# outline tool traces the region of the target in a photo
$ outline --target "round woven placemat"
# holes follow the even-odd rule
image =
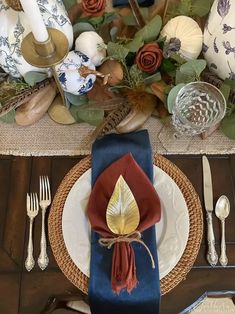
[[[177,264],[168,275],[163,278],[160,283],[161,287],[161,294],[163,295],[167,293],[171,290],[183,280],[185,279],[187,274],[191,269],[196,258],[200,247],[203,231],[203,219],[201,206],[199,198],[192,185],[183,172],[171,162],[165,158],[159,155],[154,155],[154,164],[159,167],[169,175],[176,183],[181,190],[187,204],[190,222],[189,235],[185,251]],[[78,289],[87,294],[88,292],[88,284],[89,278],[84,274],[80,270],[74,263],[69,255],[64,242],[62,230],[62,217],[64,205],[69,192],[73,185],[82,174],[91,167],[91,158],[88,156],[73,167],[65,177],[58,189],[53,201],[48,222],[49,238],[53,253],[60,268],[65,275]]]

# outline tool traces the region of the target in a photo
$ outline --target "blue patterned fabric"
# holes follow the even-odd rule
[[[135,252],[136,264],[138,283],[137,287],[129,294],[124,290],[118,295],[113,293],[111,286],[112,250],[100,246],[98,242],[99,237],[96,232],[92,232],[91,239],[91,261],[90,265],[89,300],[92,314],[158,314],[160,303],[160,289],[156,242],[155,226],[153,226],[144,231],[142,239],[149,248],[155,261],[156,268],[152,269],[148,255],[142,245],[135,243],[132,244]],[[94,142],[92,150],[92,187],[100,173],[111,164],[127,153],[131,152],[134,158],[152,182],[153,178],[153,168],[151,147],[147,130],[143,130],[135,133],[123,134],[110,134]]]

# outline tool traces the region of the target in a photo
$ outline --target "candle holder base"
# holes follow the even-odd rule
[[[46,42],[42,43],[35,41],[34,37],[32,33],[30,33],[23,39],[21,47],[21,51],[24,58],[27,62],[34,66],[41,68],[49,68],[58,64],[62,62],[68,53],[69,49],[69,46],[67,38],[62,32],[56,29],[52,28],[47,28],[50,38]]]

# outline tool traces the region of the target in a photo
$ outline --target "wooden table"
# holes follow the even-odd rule
[[[45,271],[41,271],[37,265],[29,274],[25,269],[24,264],[26,256],[26,247],[28,236],[28,221],[26,215],[26,192],[39,190],[39,175],[48,174],[51,180],[52,194],[54,195],[61,181],[65,175],[80,159],[79,157],[22,157],[0,156],[0,239],[1,243],[0,256],[0,314],[39,314],[45,306],[49,297],[62,294],[80,293],[66,278],[57,266],[49,246],[48,247],[50,261],[49,266]],[[235,156],[209,156],[213,178],[214,204],[221,194],[226,194],[231,201],[231,213],[226,222],[226,228],[227,251],[230,264],[225,268],[218,266],[212,269],[207,263],[205,258],[206,250],[206,241],[204,236],[200,251],[193,268],[189,273],[185,280],[169,293],[162,297],[161,314],[172,314],[177,313],[189,305],[206,291],[227,290],[235,290],[235,180]],[[203,200],[202,187],[202,173],[201,156],[166,156],[186,174],[198,193],[201,200]],[[40,217],[35,220],[34,237],[35,257],[39,255],[39,249],[41,226]],[[220,223],[214,215],[213,220],[218,253],[220,251],[219,244],[220,236]]]

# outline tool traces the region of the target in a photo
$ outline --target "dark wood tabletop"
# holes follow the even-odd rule
[[[28,222],[26,214],[26,192],[39,191],[39,175],[48,175],[51,182],[52,194],[54,195],[64,176],[82,158],[78,157],[26,157],[0,156],[0,244],[0,314],[35,314],[42,313],[50,297],[63,295],[65,296],[81,294],[68,280],[60,270],[55,261],[48,243],[48,249],[50,262],[48,268],[42,272],[37,265],[29,274],[25,269],[24,262],[26,257],[28,233]],[[198,256],[192,269],[188,274],[185,280],[170,292],[162,297],[161,314],[178,313],[197,299],[206,291],[235,290],[235,178],[235,156],[222,156],[208,156],[211,167],[213,184],[214,204],[221,194],[226,194],[231,203],[231,211],[226,223],[226,231],[227,253],[229,261],[228,266],[224,268],[218,265],[214,268],[210,267],[206,261],[206,242],[204,233],[202,244]],[[193,184],[203,204],[202,177],[202,170],[201,155],[187,156],[165,156],[182,170]],[[38,217],[35,221],[34,234],[34,248],[35,256],[39,256],[41,221]],[[220,252],[220,223],[213,213],[213,219],[216,241],[217,252]]]

